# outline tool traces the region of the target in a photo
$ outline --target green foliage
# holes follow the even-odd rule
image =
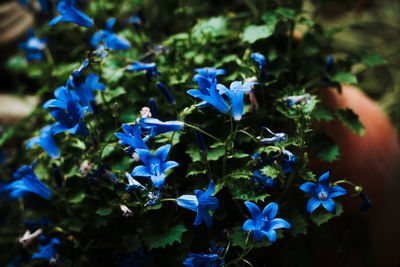
[[[365,131],[365,127],[363,125],[359,120],[358,115],[354,113],[351,109],[345,108],[347,109],[337,109],[336,113],[338,118],[342,121],[343,124],[347,127],[353,132],[361,136],[363,135]]]
[[[312,215],[311,213],[311,220],[318,226],[327,222],[331,219],[337,217],[341,215],[343,211],[343,207],[340,203],[336,202],[336,213],[333,215],[325,210],[323,210],[320,208],[314,211]]]

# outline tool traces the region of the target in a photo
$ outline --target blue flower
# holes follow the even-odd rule
[[[142,118],[139,120],[139,124],[142,128],[147,129],[151,129],[150,136],[150,137],[154,137],[158,135],[159,134],[171,131],[179,131],[183,128],[184,124],[180,121],[171,121],[163,122],[155,118]]]
[[[199,83],[200,90],[196,89],[191,89],[187,91],[188,94],[194,97],[199,98],[203,100],[209,104],[213,106],[222,113],[226,113],[230,110],[228,105],[220,94],[217,89],[217,82],[214,74],[213,73],[211,81],[201,76],[197,79],[198,85]]]
[[[83,63],[76,69],[72,72],[67,82],[67,87],[70,89],[72,89],[78,85],[78,84],[83,83],[84,73],[85,69],[88,67],[89,63],[89,59],[85,59]]]
[[[34,32],[33,29],[29,29],[28,32],[28,39],[27,41],[23,43],[19,43],[18,46],[21,50],[22,49],[26,50],[26,60],[29,62],[33,60],[37,61],[41,61],[43,58],[43,50],[46,44],[47,44],[47,40],[43,39],[40,39],[34,36]]]
[[[283,158],[280,163],[282,170],[283,173],[291,173],[293,168],[293,166],[297,160],[297,157],[292,153],[288,150],[284,149],[282,152],[283,155],[288,158]]]
[[[333,56],[329,56],[326,62],[325,69],[326,72],[331,73],[333,69],[334,65],[334,60]]]
[[[141,188],[143,191],[145,188],[145,187],[132,177],[131,174],[127,173],[125,175],[128,180],[128,184],[125,189],[125,191],[130,192],[138,188]]]
[[[311,199],[307,202],[307,210],[310,214],[317,208],[322,204],[325,209],[332,214],[336,214],[336,206],[332,198],[347,194],[346,190],[339,186],[335,186],[329,187],[329,171],[319,177],[318,184],[316,184],[311,182],[307,182],[301,185],[300,189],[307,193],[311,195]]]
[[[56,238],[52,238],[52,239],[48,244],[44,245],[39,245],[39,252],[33,254],[32,259],[41,258],[49,260],[54,257],[56,251],[55,250],[54,245],[59,244],[60,244],[60,240]]]
[[[260,170],[256,170],[254,173],[254,175],[253,179],[255,183],[258,183],[267,189],[271,189],[275,187],[276,185],[276,180],[278,180],[271,177],[268,177],[260,172]]]
[[[288,140],[288,137],[286,133],[276,133],[272,132],[269,128],[265,127],[262,127],[266,130],[272,135],[274,136],[272,137],[266,138],[262,138],[260,142],[266,145],[272,144],[278,142],[284,142]]]
[[[307,93],[303,95],[299,95],[286,97],[283,99],[288,102],[289,107],[294,106],[292,105],[299,104],[306,105],[311,98],[311,95]]]
[[[43,104],[43,108],[47,110],[49,108],[58,108],[62,109],[67,110],[68,101],[72,100],[74,102],[75,98],[67,87],[63,86],[61,86],[54,91],[54,96],[55,94],[56,99],[51,99],[47,101]]]
[[[53,128],[54,134],[56,134],[64,131],[68,131],[69,133],[84,136],[88,134],[88,130],[82,119],[85,115],[85,113],[88,109],[88,107],[81,107],[79,103],[75,99],[71,99],[67,101],[67,106],[64,110],[60,109],[54,109],[50,111],[51,116],[57,120],[58,122],[54,124]]]
[[[152,182],[157,189],[162,189],[165,182],[165,171],[172,168],[179,166],[178,162],[172,161],[166,161],[171,145],[168,144],[158,148],[154,155],[147,149],[136,149],[136,151],[139,155],[144,165],[137,166],[132,170],[131,176],[150,177]]]
[[[240,121],[241,118],[243,113],[243,100],[245,92],[251,92],[251,87],[255,84],[257,83],[253,82],[249,82],[245,83],[242,87],[242,82],[238,81],[233,81],[235,82],[232,82],[229,89],[223,85],[218,83],[217,87],[220,93],[220,94],[224,94],[227,95],[231,104],[231,113],[235,121]]]
[[[55,158],[59,158],[60,154],[59,150],[52,136],[53,136],[53,128],[54,124],[52,125],[48,125],[42,128],[40,132],[40,136],[29,139],[27,143],[26,149],[30,149],[32,146],[37,145],[41,146],[48,154],[50,157]]]
[[[224,250],[224,248],[222,248],[218,251],[215,245],[211,243],[211,252],[210,254],[204,253],[194,254],[196,253],[190,253],[183,263],[184,265],[194,267],[213,267],[222,266],[225,262],[220,258]]]
[[[160,82],[157,82],[157,85],[162,94],[164,95],[168,102],[168,103],[172,105],[175,104],[175,101],[172,95],[166,86]]]
[[[9,198],[20,198],[29,192],[34,193],[46,199],[51,199],[52,193],[48,187],[42,182],[39,179],[36,175],[33,170],[34,162],[31,167],[24,165],[13,175],[16,177],[22,177],[22,178],[14,181],[5,186],[4,190],[10,191]]]
[[[92,37],[90,41],[91,45],[95,48],[100,49],[102,48],[98,46],[104,44],[106,49],[117,50],[125,50],[130,48],[131,46],[130,42],[124,38],[116,35],[116,34],[111,31],[115,23],[115,18],[109,18],[106,23],[106,30],[101,30],[95,33]]]
[[[286,220],[279,218],[275,218],[278,210],[278,205],[273,202],[269,203],[263,210],[262,213],[257,205],[251,202],[245,202],[245,204],[249,210],[251,214],[253,219],[249,219],[243,224],[242,229],[248,231],[253,231],[254,239],[258,241],[262,240],[266,235],[271,242],[276,242],[276,234],[275,230],[281,228],[291,228],[291,226]]]
[[[195,71],[199,73],[193,77],[193,82],[197,83],[200,76],[205,78],[212,82],[213,75],[214,76],[216,76],[225,74],[227,72],[223,69],[216,69],[212,67],[207,67],[203,68],[196,68]]]
[[[144,204],[144,207],[151,206],[153,206],[159,203],[161,199],[162,196],[160,191],[158,190],[154,192],[149,192],[148,195],[149,201]]]
[[[136,13],[137,14],[132,16],[129,18],[130,24],[131,22],[137,31],[139,30],[139,26],[142,25],[146,24],[146,19],[141,9]]]
[[[133,63],[127,66],[127,70],[130,71],[146,71],[146,77],[148,81],[151,81],[151,77],[157,78],[157,74],[161,74],[161,73],[157,68],[155,63],[145,63],[138,61],[134,61]]]
[[[78,100],[82,103],[84,107],[88,107],[88,112],[89,112],[93,113],[94,111],[92,106],[96,104],[96,101],[93,92],[93,90],[99,90],[104,91],[105,87],[102,83],[98,83],[99,77],[98,75],[94,74],[89,74],[86,79],[85,82],[78,83],[74,82],[74,86],[73,91],[76,95],[77,100]]]
[[[54,25],[61,21],[69,21],[77,24],[81,26],[89,28],[93,26],[94,22],[86,15],[74,7],[75,1],[76,0],[63,0],[65,1],[60,1],[57,6],[57,11],[62,15],[56,17],[49,22],[48,26]]]
[[[143,140],[143,139],[138,125],[136,121],[133,127],[127,124],[123,124],[122,127],[124,133],[115,133],[115,136],[121,140],[122,145],[129,145],[128,152],[131,156],[135,150],[138,149],[144,149],[148,150],[150,149],[146,146],[145,141],[147,141],[147,139]]]
[[[266,60],[265,56],[259,53],[254,53],[250,56],[258,63],[259,63],[259,67],[261,70],[259,80],[260,82],[264,82],[266,78]]]
[[[200,190],[195,190],[195,195],[184,195],[180,196],[177,200],[177,205],[181,206],[181,207],[195,211],[197,214],[194,225],[198,225],[202,223],[203,219],[209,229],[212,225],[212,219],[210,213],[209,215],[209,210],[214,210],[219,208],[219,200],[215,197],[211,197],[214,191],[215,187],[213,180],[211,180],[208,189],[204,192]]]

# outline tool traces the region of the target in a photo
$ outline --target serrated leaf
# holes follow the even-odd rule
[[[187,150],[184,152],[189,155],[192,160],[192,162],[196,162],[201,160],[199,148],[197,146],[193,145],[189,146]]]
[[[379,55],[364,55],[363,57],[362,55],[361,62],[364,64],[369,67],[377,66],[378,65],[382,65],[387,63],[388,62]]]
[[[313,110],[312,115],[316,120],[322,120],[329,121],[333,119],[334,118],[334,114],[333,116],[332,111],[320,105],[316,105],[318,106]]]
[[[335,142],[332,138],[323,133],[319,133],[313,137],[312,142],[312,146],[315,153],[317,157],[321,160],[331,162],[337,159],[340,154],[339,149],[339,148]]]
[[[246,27],[243,33],[243,35],[242,40],[251,44],[256,42],[257,40],[264,39],[269,37],[273,34],[275,27],[275,25],[271,26],[265,25],[256,26],[258,25],[249,25],[251,26]]]
[[[96,210],[96,214],[100,215],[101,216],[107,216],[111,214],[112,212],[112,208],[110,207],[101,207]]]
[[[316,176],[312,171],[304,169],[301,169],[299,172],[299,176],[305,180],[308,181],[316,182],[316,178],[315,178]]]
[[[312,213],[310,217],[313,222],[318,226],[329,221],[331,219],[335,217],[337,217],[341,215],[343,211],[343,209],[342,205],[338,202],[335,203],[336,207],[336,214],[334,214],[334,215],[325,210],[322,206],[322,205],[316,210]]]
[[[348,108],[344,109],[339,108],[336,110],[336,114],[339,120],[341,120],[343,124],[347,127],[353,132],[361,136],[365,133],[365,128],[364,126],[359,119],[358,115],[354,113],[351,109]]]
[[[271,195],[265,192],[263,194],[259,194],[255,192],[249,192],[239,195],[235,196],[234,200],[235,199],[239,199],[245,201],[249,201],[257,203],[259,201],[264,202],[266,198],[270,196]]]
[[[276,164],[272,164],[274,165],[268,165],[260,169],[260,172],[268,177],[276,178],[280,173],[281,171],[280,166]]]
[[[253,173],[249,171],[245,170],[239,170],[241,169],[237,170],[236,170],[229,174],[228,177],[234,178],[237,179],[251,179],[253,177]]]
[[[357,79],[355,75],[351,73],[345,72],[340,72],[338,73],[332,77],[332,81],[340,83],[354,84],[357,83]]]
[[[201,164],[196,162],[197,163],[194,163],[190,164],[187,170],[188,170],[186,177],[199,175],[200,174],[206,174],[207,172],[206,168]]]
[[[217,160],[224,155],[225,155],[225,150],[224,146],[220,146],[216,148],[214,148],[209,150],[207,156],[207,160],[211,161],[215,161]]]
[[[168,227],[154,228],[149,225],[143,230],[139,231],[146,235],[146,237],[144,240],[145,245],[147,246],[149,250],[157,248],[164,248],[168,245],[171,245],[176,242],[181,243],[182,234],[187,231],[186,227],[181,223],[172,227]]]
[[[307,228],[309,224],[307,222],[306,217],[305,219],[303,215],[297,213],[296,215],[288,219],[292,226],[289,231],[289,233],[296,237],[297,236],[301,234],[306,235],[307,233]]]

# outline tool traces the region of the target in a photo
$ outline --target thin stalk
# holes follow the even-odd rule
[[[193,125],[189,124],[185,122],[184,121],[184,125],[191,128],[195,129],[210,137],[218,142],[223,142],[220,139],[212,135],[197,127]]]

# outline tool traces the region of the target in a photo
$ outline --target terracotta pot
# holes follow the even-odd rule
[[[339,219],[334,221],[338,233],[351,229],[349,239],[356,239],[349,248],[351,261],[351,266],[397,266],[400,262],[398,240],[400,236],[400,213],[399,209],[400,199],[400,150],[398,138],[396,131],[386,116],[375,103],[358,89],[348,85],[342,85],[342,95],[335,88],[328,88],[322,95],[323,103],[327,106],[333,108],[351,108],[359,117],[366,129],[365,133],[362,137],[353,133],[339,121],[333,121],[324,125],[327,132],[338,144],[340,151],[340,158],[332,163],[314,161],[311,166],[319,175],[327,170],[331,170],[331,181],[345,178],[357,184],[361,185],[372,201],[373,205],[371,209],[366,212],[361,212],[359,208],[361,203],[361,198],[353,198],[349,196],[337,198],[344,205],[345,214]],[[362,222],[366,222],[368,230],[362,231]],[[364,237],[364,241],[356,240]],[[358,230],[359,237],[355,234]]]

